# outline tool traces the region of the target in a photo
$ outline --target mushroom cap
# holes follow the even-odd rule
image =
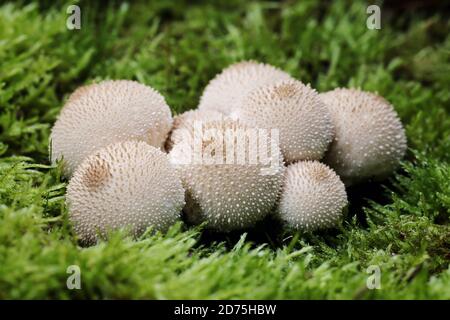
[[[179,142],[186,133],[186,130],[193,132],[195,122],[198,121],[206,123],[212,121],[225,119],[223,114],[217,111],[211,110],[202,110],[196,109],[187,111],[174,117],[173,125],[165,146],[167,151],[170,151],[175,143]]]
[[[54,163],[57,159],[64,158],[64,173],[69,177],[84,158],[101,148],[113,143],[128,140],[137,140],[144,141],[155,147],[162,148],[172,124],[171,112],[163,96],[152,88],[134,81],[122,80],[107,81],[82,87],[78,89],[69,97],[52,129],[51,136],[51,159]]]
[[[93,84],[83,85],[81,86],[76,89],[70,94],[66,102],[66,104],[70,102],[71,103],[84,95],[91,89],[95,88],[97,85],[97,83],[91,83]]]
[[[142,234],[148,227],[152,226],[157,230],[165,230],[179,218],[184,204],[184,192],[179,175],[171,165],[166,154],[142,141],[127,141],[113,144],[98,151],[85,159],[75,172],[69,183],[66,196],[70,219],[73,223],[75,231],[83,242],[92,243],[96,241],[98,234],[104,235],[110,230],[115,230],[123,228],[130,228],[131,233],[136,236]]]
[[[226,119],[217,121],[212,121],[203,125],[199,141],[192,133],[181,141],[175,144],[169,155],[171,161],[180,171],[183,185],[186,190],[186,206],[184,210],[188,222],[196,224],[206,221],[206,225],[211,229],[225,232],[250,227],[265,217],[274,207],[278,198],[282,182],[282,175],[284,168],[281,153],[277,144],[269,144],[273,141],[268,137],[259,139],[258,143],[252,141],[248,138],[247,134],[251,128],[237,121]],[[212,162],[204,159],[197,161],[194,156],[198,155],[212,157]],[[264,161],[262,144],[266,145],[267,162]],[[208,137],[208,132],[216,134]],[[243,154],[242,161],[237,159]],[[229,142],[234,140],[234,146]],[[250,161],[253,156],[255,161]],[[224,137],[221,143],[220,137]]]
[[[319,95],[329,109],[335,129],[335,138],[325,156],[324,161],[338,173],[346,185],[351,185],[370,178],[381,179],[392,173],[398,165],[406,150],[406,138],[403,126],[392,105],[383,98],[373,93],[352,89],[339,88]]]
[[[328,109],[320,99],[317,92],[309,86],[297,80],[286,80],[258,88],[251,92],[243,101],[242,105],[233,112],[230,117],[241,120],[251,126],[270,129],[279,129],[280,145],[285,161],[289,163],[300,160],[321,160],[334,136],[333,126]]]
[[[283,71],[275,67],[268,64],[259,63],[255,61],[244,61],[233,64],[226,68],[212,79],[206,87],[200,100],[199,109],[204,110],[215,110],[227,114],[231,113],[235,107],[239,106],[246,95],[257,87],[273,83],[282,80],[292,79],[290,75]]]
[[[311,231],[335,226],[339,223],[343,216],[344,209],[348,202],[344,184],[332,169],[321,163],[316,161],[301,161],[288,166],[285,173],[285,178],[278,211],[281,219],[289,226],[293,228],[305,231]]]

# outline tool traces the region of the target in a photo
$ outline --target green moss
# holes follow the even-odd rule
[[[450,179],[449,54],[449,19],[439,14],[398,12],[382,7],[382,30],[366,29],[365,3],[338,1],[328,5],[312,1],[286,2],[219,2],[215,4],[159,1],[153,3],[111,4],[104,8],[82,1],[82,30],[70,31],[65,28],[66,5],[41,2],[30,5],[3,4],[0,8],[0,183],[0,298],[242,298],[255,299],[336,298],[355,299],[392,298],[427,298],[450,299]],[[67,96],[79,85],[109,78],[134,79],[153,86],[162,92],[175,113],[196,107],[203,88],[216,73],[228,64],[242,59],[255,59],[274,64],[322,91],[338,86],[356,86],[380,93],[393,103],[406,128],[410,151],[396,175],[382,184],[371,183],[358,190],[350,190],[351,204],[349,216],[340,229],[313,234],[290,235],[277,228],[252,230],[247,234],[211,235],[200,227],[192,228],[179,224],[164,235],[148,233],[136,241],[115,233],[110,240],[89,248],[80,248],[69,224],[64,199],[66,181],[61,178],[61,169],[48,164],[48,134]],[[81,290],[67,290],[66,285],[68,265],[78,265],[81,269]],[[381,271],[381,290],[367,290],[367,266],[378,265]]]

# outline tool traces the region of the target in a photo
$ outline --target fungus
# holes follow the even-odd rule
[[[233,112],[230,117],[241,120],[251,126],[269,129],[279,129],[280,146],[285,161],[289,163],[300,160],[320,160],[323,156],[333,138],[334,133],[330,115],[324,103],[320,100],[317,92],[309,86],[295,80],[287,80],[261,87],[250,93],[243,101],[242,105]]]
[[[343,215],[344,209],[347,204],[347,197],[344,185],[335,172],[324,164],[316,161],[301,161],[288,166],[285,173],[285,179],[278,210],[280,217],[289,227],[305,231],[313,231],[319,229],[332,227],[338,224]]]
[[[93,84],[85,85],[79,87],[74,91],[70,94],[66,102],[66,104],[71,103],[84,95],[86,95],[88,91],[94,88],[98,84],[94,83]]]
[[[237,121],[226,119],[207,123],[202,126],[202,135],[200,139],[193,133],[187,131],[183,139],[175,144],[169,155],[170,160],[180,172],[183,185],[186,190],[186,206],[184,210],[188,222],[195,224],[205,221],[208,227],[215,230],[226,232],[253,226],[256,222],[263,219],[273,208],[278,198],[282,182],[282,175],[284,168],[281,154],[278,145],[274,145],[268,135],[257,142],[251,142],[253,129]]]
[[[227,115],[232,112],[234,108],[238,107],[241,103],[243,98],[254,89],[264,85],[274,83],[280,80],[285,80],[292,79],[290,75],[283,71],[277,68],[267,64],[260,63],[253,61],[245,61],[233,64],[225,69],[213,79],[209,83],[205,89],[200,100],[199,109],[204,110],[215,110],[223,113]]]
[[[167,151],[170,151],[175,143],[179,142],[186,133],[186,130],[192,132],[193,132],[194,128],[194,124],[197,120],[197,122],[204,123],[216,120],[220,120],[224,119],[224,115],[218,111],[210,110],[202,110],[197,109],[193,110],[190,110],[183,113],[174,117],[173,125],[165,146]]]
[[[351,185],[370,178],[381,179],[393,172],[398,165],[406,150],[406,136],[400,120],[392,105],[383,98],[375,94],[355,89],[347,89],[340,88],[319,95],[328,107],[335,129],[335,138],[325,156],[324,161],[337,172],[346,185]]]
[[[127,141],[110,145],[98,151],[85,159],[77,169],[69,183],[67,190],[67,202],[69,210],[69,216],[74,225],[74,229],[82,242],[90,244],[96,241],[99,234],[103,236],[110,230],[115,230],[123,228],[130,228],[132,235],[137,236],[143,233],[145,229],[151,226],[158,230],[165,230],[179,218],[184,202],[184,190],[179,176],[175,169],[171,166],[166,154],[142,141]]]
[[[59,158],[64,158],[64,171],[67,176],[71,176],[73,172],[82,160],[99,149],[113,143],[128,140],[137,140],[144,141],[151,145],[159,148],[163,147],[172,123],[171,112],[163,97],[152,88],[133,81],[120,80],[116,81],[105,81],[100,83],[82,87],[77,90],[69,97],[52,129],[51,136],[51,159],[54,163]]]

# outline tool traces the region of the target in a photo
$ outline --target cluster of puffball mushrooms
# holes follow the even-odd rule
[[[152,88],[134,81],[122,80],[106,81],[81,87],[71,94],[64,106],[51,132],[50,155],[52,162],[62,161],[64,174],[70,179],[66,196],[70,219],[80,240],[86,243],[94,243],[112,230],[127,229],[133,236],[139,236],[148,228],[164,231],[182,217],[190,224],[204,223],[207,228],[221,232],[250,228],[270,214],[274,215],[288,227],[307,232],[335,226],[341,221],[348,203],[346,187],[371,179],[381,179],[393,172],[406,151],[406,139],[403,127],[391,104],[379,95],[355,89],[338,88],[329,92],[319,93],[276,67],[253,61],[245,61],[231,65],[211,80],[202,94],[198,108],[172,117],[170,109],[162,95]],[[194,144],[194,123],[201,121],[203,127],[220,131],[254,128],[278,131],[278,143],[270,155],[272,170],[270,174],[260,174],[267,162],[243,163],[220,161],[209,163],[186,161]],[[210,155],[223,153],[210,148],[210,137],[203,137],[199,147]],[[246,140],[248,149],[255,149],[255,144]],[[235,157],[235,151],[228,152],[227,157]],[[257,146],[266,143],[258,140]]]

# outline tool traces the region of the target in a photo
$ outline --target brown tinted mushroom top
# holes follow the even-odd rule
[[[194,110],[190,110],[176,116],[174,118],[172,129],[168,139],[165,146],[167,151],[170,151],[175,143],[180,142],[184,135],[186,135],[186,131],[193,132],[195,124],[205,124],[208,122],[212,121],[225,119],[225,116],[221,113],[217,111],[211,110],[202,110],[196,109]]]
[[[280,145],[285,161],[289,163],[300,160],[318,160],[322,158],[332,139],[334,133],[331,118],[327,108],[319,98],[318,93],[308,85],[296,80],[287,80],[261,87],[251,92],[243,101],[242,105],[236,109],[230,116],[240,120],[250,125],[262,128],[279,130]]]
[[[206,222],[209,228],[221,231],[228,231],[250,227],[267,215],[275,205],[281,186],[284,168],[281,154],[278,145],[271,150],[270,138],[265,139],[261,138],[258,142],[250,142],[246,135],[249,127],[237,121],[227,119],[207,123],[203,128],[203,135],[200,140],[188,131],[181,141],[175,144],[169,155],[171,161],[181,173],[182,181],[187,193],[185,211],[188,221],[195,223]],[[266,160],[259,152],[257,144],[266,146]],[[249,159],[255,155],[254,161]],[[221,136],[223,140],[219,142]]]

